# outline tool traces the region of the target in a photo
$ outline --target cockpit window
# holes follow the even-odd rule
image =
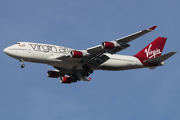
[[[14,43],[17,44],[21,44],[19,43]]]

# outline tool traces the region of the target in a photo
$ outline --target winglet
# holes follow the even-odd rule
[[[155,30],[157,26],[154,26],[150,28],[147,30],[151,31]]]

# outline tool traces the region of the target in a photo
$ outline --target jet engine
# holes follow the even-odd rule
[[[47,76],[51,78],[57,78],[61,76],[65,76],[62,74],[57,70],[50,70],[47,72]]]
[[[65,83],[70,84],[72,82],[76,82],[78,81],[70,77],[64,76],[65,77],[61,77],[60,80],[61,83]]]
[[[112,49],[117,47],[121,47],[119,46],[121,45],[115,42],[103,42],[102,44],[102,48],[105,49]]]
[[[70,53],[70,57],[75,58],[82,58],[84,56],[82,52],[78,51],[71,51]]]

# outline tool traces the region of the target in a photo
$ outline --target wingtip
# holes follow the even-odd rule
[[[154,26],[148,29],[148,30],[152,31],[156,29],[157,26]]]
[[[175,54],[179,51],[173,51],[174,55]]]

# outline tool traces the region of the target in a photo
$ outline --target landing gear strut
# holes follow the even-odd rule
[[[76,74],[73,74],[72,77],[73,78],[76,83],[78,79],[78,78]]]
[[[19,61],[21,62],[21,68],[24,68],[25,66],[24,62],[21,58]]]
[[[83,68],[85,72],[81,75],[88,77],[90,73],[91,75],[93,72],[93,70],[85,64],[83,67]]]

